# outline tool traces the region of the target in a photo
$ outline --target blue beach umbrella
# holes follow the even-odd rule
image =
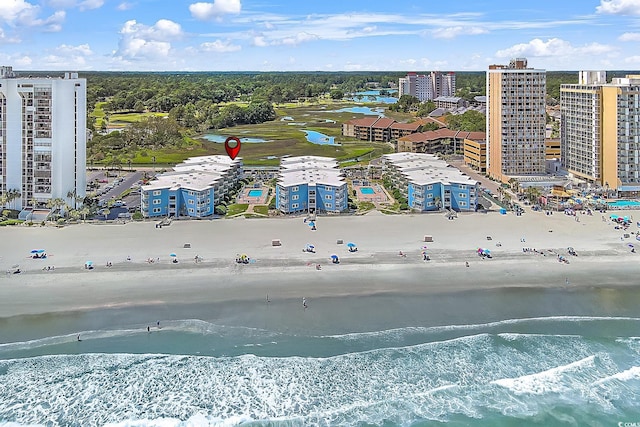
[[[338,256],[334,254],[333,253],[330,257],[332,258],[330,259],[338,259]]]
[[[315,246],[311,244],[307,244],[306,247],[310,249],[314,249],[315,247]]]
[[[356,244],[351,242],[348,242],[346,246],[350,248],[355,247],[356,247]]]
[[[315,226],[315,222],[313,221],[311,221],[307,224],[311,227]]]
[[[170,255],[171,257],[175,257],[178,256],[174,253],[171,253]]]
[[[93,264],[93,262],[91,261],[86,261],[85,265],[86,264],[88,266],[92,266]]]

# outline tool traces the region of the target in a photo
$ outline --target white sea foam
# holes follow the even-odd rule
[[[590,397],[589,390],[597,379],[615,375],[620,369],[606,357],[604,345],[573,336],[536,336],[509,334],[517,343],[506,343],[502,336],[479,334],[449,340],[396,348],[382,348],[330,357],[261,357],[250,355],[223,357],[111,354],[62,355],[0,361],[0,419],[17,419],[24,423],[44,423],[57,414],[51,426],[70,424],[145,427],[149,425],[190,426],[205,420],[210,425],[233,425],[248,422],[312,426],[374,424],[384,420],[396,425],[407,425],[421,419],[446,421],[453,413],[479,419],[485,408],[500,411],[507,407],[512,416],[534,413],[537,400],[530,397],[544,393],[572,393],[585,404],[609,410],[601,400]]]
[[[137,335],[138,334],[147,334],[146,325],[140,325],[136,328],[105,330],[100,330],[80,331],[70,334],[61,335],[26,341],[0,344],[0,353],[5,352],[25,350],[30,350],[42,347],[64,344],[77,341],[79,335],[83,341],[117,338]],[[231,326],[219,325],[197,319],[187,319],[185,320],[163,321],[160,327],[162,330],[197,334],[202,335],[216,335],[221,337],[232,336],[252,336],[256,335],[265,336],[276,336],[278,334],[260,329],[240,326]],[[156,326],[152,329],[156,330]]]
[[[566,379],[566,375],[590,369],[595,371],[595,356],[590,356],[581,360],[534,374],[522,376],[517,378],[508,378],[492,381],[492,383],[509,389],[518,394],[533,394],[560,393],[565,392],[571,389],[571,382]]]
[[[613,380],[623,382],[640,379],[640,367],[635,366],[626,370],[601,379],[595,382],[594,381],[594,385],[598,385],[609,382]]]
[[[324,336],[324,338],[333,338],[343,340],[359,340],[365,338],[371,338],[378,339],[386,337],[391,339],[403,337],[412,334],[429,334],[445,332],[473,330],[499,327],[510,325],[517,325],[527,323],[545,323],[578,322],[613,321],[627,321],[640,322],[640,318],[628,317],[604,317],[582,316],[551,316],[549,317],[521,318],[503,320],[479,324],[470,324],[448,325],[428,327],[409,327],[397,328],[379,331],[349,333]]]

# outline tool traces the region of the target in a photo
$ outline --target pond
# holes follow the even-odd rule
[[[376,115],[384,118],[384,108],[372,108],[368,107],[358,106],[356,107],[352,107],[344,108],[337,110],[332,110],[332,112],[345,112],[361,114],[368,115]]]
[[[209,141],[216,143],[224,143],[229,136],[213,133],[209,133],[201,136],[203,138]],[[239,137],[241,143],[260,143],[269,142],[266,140],[261,138]]]
[[[335,143],[335,137],[330,137],[326,135],[316,131],[308,130],[301,130],[306,133],[306,137],[308,141],[314,144],[321,145],[341,145]]]
[[[380,95],[380,90],[369,90],[367,91],[362,91],[351,94],[346,98],[348,99],[360,102],[368,102],[389,104],[393,104],[397,102],[398,98],[391,96],[384,96]],[[386,89],[390,93],[397,92],[397,90],[393,89]]]

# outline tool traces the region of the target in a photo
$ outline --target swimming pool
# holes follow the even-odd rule
[[[369,187],[361,187],[360,190],[361,193],[365,195],[370,195],[375,194],[375,192],[373,188]]]
[[[250,197],[261,197],[263,192],[263,190],[261,189],[251,189],[253,190],[249,190],[248,195]]]
[[[609,207],[623,207],[621,208],[628,207],[636,207],[640,206],[640,201],[622,200],[618,200],[616,201],[607,203]]]

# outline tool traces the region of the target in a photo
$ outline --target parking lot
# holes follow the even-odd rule
[[[118,215],[139,210],[140,204],[140,187],[144,173],[143,171],[116,171],[95,170],[87,172],[87,195],[97,198],[100,208],[106,207],[110,200],[114,202],[106,219],[116,219]],[[99,219],[105,219],[104,215],[99,214],[94,218]],[[130,190],[125,197],[121,196],[128,190]]]

